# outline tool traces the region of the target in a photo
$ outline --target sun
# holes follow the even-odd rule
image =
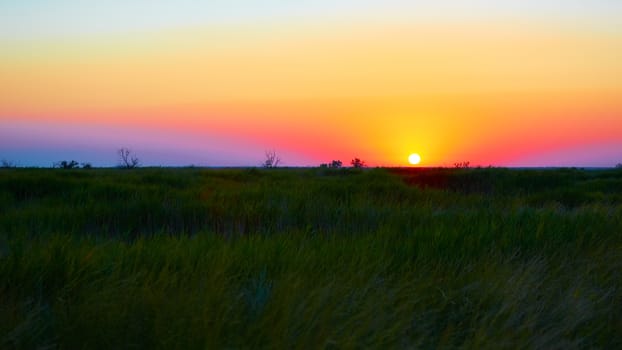
[[[419,164],[421,162],[421,158],[419,154],[415,153],[409,155],[408,160],[410,164],[415,165]]]

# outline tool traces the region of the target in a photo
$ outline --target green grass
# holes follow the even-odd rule
[[[0,348],[357,348],[622,348],[622,170],[427,169],[423,170],[243,169],[221,170],[185,169],[88,170],[0,169]]]

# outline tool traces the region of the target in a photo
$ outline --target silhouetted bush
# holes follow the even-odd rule
[[[352,167],[357,168],[362,168],[366,166],[366,162],[358,158],[355,158],[351,160],[351,163]]]
[[[81,164],[82,168],[85,169],[90,169],[92,168],[92,164],[87,162],[85,162]]]
[[[470,162],[468,161],[464,161],[466,162],[458,162],[454,163],[454,166],[455,168],[466,169],[470,168]]]
[[[67,169],[73,169],[78,168],[79,164],[77,161],[73,160],[69,161],[64,160],[54,164],[55,169],[56,168]]]
[[[333,160],[329,163],[324,163],[320,164],[320,167],[323,168],[332,168],[337,169],[341,168],[343,164],[342,161],[338,160]]]

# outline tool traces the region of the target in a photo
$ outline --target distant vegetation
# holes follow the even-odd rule
[[[60,161],[53,164],[53,168],[68,169],[76,169],[80,168],[80,164],[81,165],[83,169],[91,169],[92,167],[91,163],[85,162],[81,163],[81,164],[74,160],[69,161],[63,160],[64,161]]]
[[[358,158],[355,158],[351,160],[351,163],[352,167],[357,168],[362,168],[366,166],[366,162]]]
[[[329,168],[338,169],[342,167],[342,161],[338,160],[333,160],[329,163],[324,163],[319,166],[322,168]]]
[[[262,165],[265,168],[276,168],[281,163],[281,159],[280,158],[277,154],[275,150],[265,151],[265,159]]]
[[[0,168],[13,168],[17,166],[14,162],[4,159],[3,158],[0,162]]]
[[[132,169],[138,167],[140,163],[139,159],[130,149],[126,148],[120,148],[117,152],[120,160],[119,167],[127,169]]]
[[[327,168],[309,169],[253,169],[209,170],[195,168],[116,170],[7,169],[0,172],[0,348],[293,348],[297,347],[348,348],[622,348],[622,324],[622,172],[618,169],[586,171],[577,169],[541,170],[479,169],[381,169]]]
[[[454,163],[454,167],[457,168],[466,169],[470,168],[470,163],[469,161],[465,161],[463,162],[458,162]]]
[[[64,161],[60,161],[54,164],[53,167],[57,168],[66,169],[74,169],[79,167],[79,163],[77,161],[73,160],[69,161],[63,160]]]

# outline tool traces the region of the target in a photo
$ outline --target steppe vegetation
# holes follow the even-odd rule
[[[462,168],[454,169],[363,169],[322,167],[313,169],[211,169],[189,168],[85,169],[0,169],[0,348],[386,348],[622,348],[622,170],[522,170]]]

